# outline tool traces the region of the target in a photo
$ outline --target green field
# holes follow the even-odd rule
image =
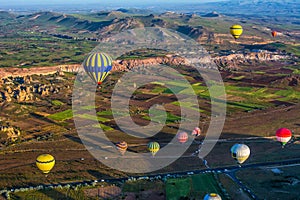
[[[67,110],[53,114],[48,116],[48,118],[53,119],[51,120],[62,121],[69,119],[71,119],[73,116],[73,111],[70,109]]]
[[[216,193],[220,195],[223,199],[225,199],[221,189],[218,184],[218,181],[212,173],[208,173],[204,174],[194,175],[193,176],[185,178],[177,179],[168,179],[166,183],[166,196],[168,200],[176,200],[181,198],[188,197],[194,199],[203,199],[204,196],[208,193]]]

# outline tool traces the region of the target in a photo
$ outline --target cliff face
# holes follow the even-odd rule
[[[16,68],[12,67],[8,68],[0,68],[0,70],[1,78],[14,77],[22,77],[34,75],[47,75],[54,74],[58,72],[69,72],[73,73],[78,71],[81,67],[81,65],[79,64],[74,64],[72,65],[63,65],[47,67],[43,67],[23,68]]]
[[[50,75],[59,76],[64,74],[64,72],[68,72],[75,73],[84,68],[78,64],[76,65],[63,65],[52,67],[45,67],[29,68],[25,69],[21,68],[4,68],[0,69],[0,73],[2,76],[0,83],[1,85],[5,84],[5,88],[0,91],[0,102],[10,102],[14,100],[22,102],[23,101],[29,101],[38,100],[37,95],[46,96],[52,94],[56,94],[60,92],[60,88],[53,84],[45,84],[33,82],[31,75],[37,74],[40,75]],[[203,63],[208,63],[215,62],[219,69],[227,71],[234,70],[239,70],[242,64],[253,64],[268,61],[277,61],[281,59],[286,59],[287,56],[275,54],[268,52],[260,52],[256,53],[243,54],[233,54],[226,56],[219,56],[214,58],[206,57],[199,59]],[[113,71],[128,71],[137,66],[145,66],[161,64],[178,66],[183,65],[187,65],[190,63],[184,58],[172,55],[168,55],[163,57],[148,58],[144,59],[120,60],[115,60],[113,63]],[[15,86],[14,82],[20,83]]]
[[[173,56],[169,55],[171,56],[161,57],[152,58],[142,59],[124,60],[118,60],[114,61],[113,66],[113,71],[127,71],[135,67],[140,66],[145,66],[161,64],[172,65],[178,66],[181,65],[187,65],[188,63],[186,59],[175,56]]]
[[[275,54],[268,52],[257,52],[259,53],[251,52],[253,53],[243,54],[233,54],[226,56],[221,56],[214,58],[214,62],[216,63],[220,70],[236,70],[240,69],[240,65],[243,64],[253,64],[262,62],[273,61],[278,61],[282,59],[286,59],[288,57],[284,55]]]

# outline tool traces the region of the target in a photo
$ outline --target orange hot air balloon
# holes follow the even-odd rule
[[[116,145],[117,150],[122,154],[120,155],[124,155],[128,147],[128,144],[124,141],[120,142],[119,141]]]
[[[271,33],[273,37],[276,37],[277,36],[277,32],[276,31],[272,31],[272,33]]]

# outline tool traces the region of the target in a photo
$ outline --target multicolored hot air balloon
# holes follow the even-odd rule
[[[250,155],[250,149],[247,145],[243,144],[236,144],[232,146],[231,150],[231,154],[234,159],[240,164],[244,163],[248,158]]]
[[[177,139],[179,143],[183,144],[183,143],[187,142],[188,138],[188,134],[185,132],[179,132],[177,135]]]
[[[159,151],[160,147],[159,143],[157,142],[150,142],[148,145],[148,149],[152,154],[152,156],[156,156],[154,155]]]
[[[272,31],[271,33],[273,37],[276,37],[277,36],[277,32],[276,31]]]
[[[201,134],[201,129],[199,127],[195,127],[193,131],[192,132],[192,136],[200,136]]]
[[[122,142],[118,142],[116,145],[117,150],[122,154],[120,155],[124,155],[128,147],[128,146],[127,142],[123,141]]]
[[[209,193],[211,194],[206,194],[204,198],[204,200],[222,200],[222,199],[218,194],[214,193]]]
[[[55,160],[53,156],[49,154],[42,154],[38,156],[36,160],[36,164],[39,169],[45,174],[48,174],[54,166],[55,164]]]
[[[230,28],[230,32],[232,36],[236,39],[237,39],[242,35],[243,31],[243,29],[241,25],[232,25]]]
[[[276,131],[276,135],[277,141],[281,142],[282,143],[282,147],[284,147],[287,143],[288,142],[290,141],[292,137],[292,133],[289,129],[285,128],[281,128]]]
[[[83,65],[85,71],[90,77],[93,81],[99,85],[100,85],[109,74],[112,69],[112,59],[107,54],[99,52],[95,53],[92,53],[84,60]]]

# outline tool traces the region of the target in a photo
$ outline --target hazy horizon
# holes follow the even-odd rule
[[[117,5],[135,5],[133,4],[142,5],[156,4],[181,3],[185,4],[188,3],[204,3],[213,2],[228,1],[226,0],[189,0],[185,1],[181,0],[171,0],[162,2],[161,0],[148,0],[144,1],[130,0],[118,1],[112,0],[108,0],[104,2],[98,3],[100,2],[96,0],[88,0],[84,1],[78,0],[70,0],[66,1],[56,0],[49,1],[31,0],[12,0],[8,1],[0,0],[0,7],[3,6],[13,6],[18,5],[16,6],[25,5],[59,5],[80,4],[93,4],[106,5],[110,4]]]

